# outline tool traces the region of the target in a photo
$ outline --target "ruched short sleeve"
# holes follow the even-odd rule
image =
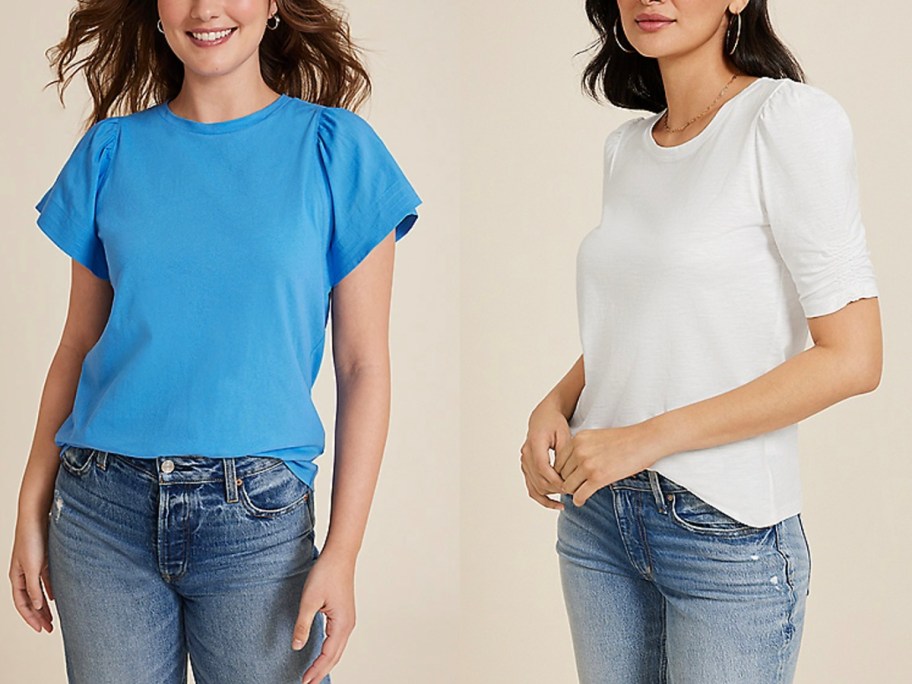
[[[407,234],[417,219],[417,208],[422,202],[387,148],[369,124],[356,114],[342,108],[325,108],[322,112],[318,130],[319,152],[331,201],[331,230],[327,255],[327,264],[330,286],[334,286],[353,270],[386,236],[395,230],[395,239],[399,240]]]
[[[860,211],[858,178],[852,128],[847,114],[838,101],[821,89],[804,83],[787,81],[769,96],[758,115],[757,138],[757,155],[763,203],[775,243],[796,287],[800,303],[807,318],[829,314],[858,299],[879,296]]]
[[[72,151],[53,184],[44,194],[35,206],[39,213],[37,225],[60,249],[87,268],[99,278],[109,280],[109,273],[103,244],[98,234],[95,218],[98,195],[104,183],[117,140],[119,129],[117,119],[104,119],[94,124],[85,132]]]

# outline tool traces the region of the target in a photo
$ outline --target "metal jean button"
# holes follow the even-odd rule
[[[172,460],[166,459],[161,464],[161,471],[166,474],[172,472],[174,469],[174,464]]]

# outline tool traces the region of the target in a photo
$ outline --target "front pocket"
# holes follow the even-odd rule
[[[90,448],[73,446],[66,446],[60,456],[61,466],[68,472],[78,477],[82,476],[88,472],[94,460],[95,450]]]
[[[294,474],[282,461],[278,464],[239,478],[238,490],[240,502],[248,512],[257,517],[275,517],[298,507],[310,499],[312,491],[309,485]]]
[[[746,536],[767,531],[769,527],[757,527],[746,524],[728,515],[690,492],[685,492],[672,493],[669,508],[671,519],[679,526],[692,532],[722,536]]]

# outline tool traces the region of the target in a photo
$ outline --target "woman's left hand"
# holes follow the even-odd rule
[[[334,556],[325,550],[318,557],[308,574],[302,592],[297,620],[294,628],[292,648],[296,650],[303,647],[309,637],[312,624],[317,611],[322,612],[326,619],[326,634],[320,654],[303,675],[302,684],[319,684],[338,662],[355,625],[354,563],[347,559]]]
[[[597,490],[611,483],[637,473],[650,466],[665,455],[655,430],[647,422],[616,428],[582,430],[557,450],[554,466],[564,481],[564,493],[572,494],[574,506],[581,506]]]

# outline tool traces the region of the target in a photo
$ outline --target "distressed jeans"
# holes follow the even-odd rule
[[[313,492],[280,459],[268,457],[211,458],[195,456],[143,459],[81,447],[67,447],[62,450],[49,522],[48,563],[64,647],[69,684],[185,684],[188,658],[197,684],[296,684],[322,649],[325,617],[317,612],[307,644],[297,652],[290,647],[305,577],[319,554],[314,542]]]
[[[556,548],[580,684],[785,684],[793,681],[799,650],[810,578],[810,552],[799,513],[768,527],[753,527],[735,520],[655,471],[646,470],[603,487],[578,508],[567,493],[560,497],[566,508],[559,513]]]

